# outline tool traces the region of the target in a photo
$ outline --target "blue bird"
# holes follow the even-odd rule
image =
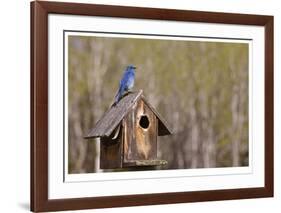
[[[114,105],[118,103],[125,94],[132,89],[134,85],[135,75],[135,71],[136,67],[132,65],[129,65],[124,72],[121,81],[120,79],[119,87],[118,91],[115,97],[115,100]]]

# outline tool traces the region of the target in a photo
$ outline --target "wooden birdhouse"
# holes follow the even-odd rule
[[[157,136],[170,135],[171,131],[164,120],[159,114],[147,101],[144,97],[141,89],[139,92],[129,93],[122,98],[119,102],[108,110],[97,123],[85,138],[93,138],[100,137],[100,169],[112,169],[142,166],[157,166],[166,164],[168,161],[157,159]]]

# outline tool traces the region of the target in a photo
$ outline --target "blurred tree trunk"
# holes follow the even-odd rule
[[[191,129],[190,137],[191,145],[191,153],[192,151],[191,160],[191,168],[196,168],[200,165],[198,165],[198,161],[199,155],[198,156],[199,142],[199,127],[198,118],[198,114],[195,103],[195,99],[196,95],[195,95],[191,97],[189,101],[190,101],[190,109],[189,111],[190,115]]]
[[[202,132],[204,132],[203,139],[203,163],[205,168],[215,167],[216,165],[216,140],[214,135],[213,122],[214,117],[216,109],[216,106],[212,104],[209,108],[208,101],[208,97],[207,97],[205,92],[201,92],[199,97],[200,97],[201,108],[202,118]]]
[[[239,156],[239,146],[240,142],[238,136],[238,129],[240,124],[239,119],[239,109],[238,107],[239,103],[239,99],[238,88],[236,84],[233,89],[233,93],[231,102],[232,120],[232,133],[231,131],[232,137],[232,166],[238,166],[239,164],[240,159]]]
[[[232,137],[232,166],[236,167],[241,165],[241,161],[240,157],[241,153],[241,141],[243,137],[243,133],[244,123],[246,119],[244,114],[248,114],[247,111],[244,106],[247,105],[248,94],[244,91],[247,91],[247,85],[244,81],[240,81],[238,82],[233,87],[233,93],[231,102],[232,122],[232,133],[231,131]],[[244,78],[245,78],[245,73],[244,75],[243,70],[240,70],[239,77],[239,79]]]
[[[94,123],[86,129],[91,129],[100,118],[104,112],[103,101],[104,103],[104,94],[107,90],[104,88],[105,82],[103,82],[106,71],[108,67],[109,59],[109,52],[102,50],[106,49],[106,43],[102,42],[89,41],[90,54],[91,62],[90,70],[87,74],[87,88],[89,96],[89,102],[90,100],[89,106],[92,112],[92,116],[94,119]],[[84,142],[89,145],[87,152],[88,157],[86,163],[85,161],[85,166],[89,172],[95,172],[99,170],[100,141],[99,138],[92,142],[92,143],[88,141]]]

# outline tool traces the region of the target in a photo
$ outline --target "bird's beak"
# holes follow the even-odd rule
[[[137,69],[137,67],[133,66],[134,69]]]

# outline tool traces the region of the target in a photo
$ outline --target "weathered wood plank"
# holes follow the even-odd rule
[[[123,164],[123,167],[127,167],[140,166],[160,166],[168,164],[166,160],[159,160],[155,159],[157,160],[142,160],[130,161]]]
[[[100,145],[100,168],[103,169],[114,169],[121,168],[122,166],[122,154],[123,150],[122,141],[122,137],[123,137],[121,133],[122,131],[122,127],[119,128],[121,128],[119,134],[116,139],[112,139],[111,137],[105,137],[101,138]]]
[[[125,96],[115,105],[110,107],[107,111],[102,117],[96,124],[94,128],[85,136],[85,138],[104,137],[109,137],[117,126],[119,125],[123,118],[130,110],[132,106],[138,99],[141,95],[142,94],[142,90],[140,90],[140,91],[132,93],[130,93]]]
[[[146,99],[143,95],[141,97],[144,102],[151,110],[156,116],[158,119],[158,135],[161,136],[168,135],[172,134],[172,129],[171,129],[166,121],[157,111]]]
[[[141,100],[133,105],[132,110],[124,119],[124,162],[134,160],[140,160],[157,159],[157,118],[147,105]],[[147,119],[148,125],[142,127],[140,123],[143,118]]]

